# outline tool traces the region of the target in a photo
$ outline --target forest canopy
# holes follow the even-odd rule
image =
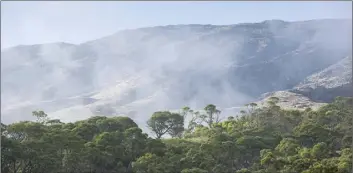
[[[214,104],[206,105],[203,111],[196,111],[184,106],[178,113],[166,111],[156,111],[146,123],[155,136],[151,137],[144,133],[133,120],[127,117],[111,117],[97,116],[84,120],[71,123],[64,123],[56,119],[49,119],[46,113],[42,111],[34,111],[33,116],[37,117],[37,121],[24,121],[6,125],[1,123],[1,173],[8,173],[350,173],[352,169],[352,132],[353,98],[337,97],[334,102],[315,110],[307,109],[303,111],[297,110],[285,110],[276,105],[277,98],[270,99],[267,107],[259,107],[254,103],[247,105],[248,109],[241,111],[240,115],[231,116],[221,122],[220,116],[221,112]]]

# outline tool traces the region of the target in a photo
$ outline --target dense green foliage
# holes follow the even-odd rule
[[[73,123],[63,123],[58,120],[50,120],[45,113],[41,111],[32,113],[38,118],[36,122],[25,121],[2,126],[1,173],[350,173],[352,166],[352,132],[353,98],[342,98],[342,97],[316,111],[308,109],[304,111],[294,110],[284,110],[276,106],[277,98],[272,98],[267,107],[257,109],[256,104],[248,104],[248,110],[242,111],[241,115],[221,121],[219,116],[221,112],[213,105],[207,105],[203,111],[194,111],[187,107],[183,108],[180,113],[162,112],[157,112],[152,115],[147,124],[155,135],[155,139],[150,137],[141,130],[134,121],[126,117],[94,117]],[[184,130],[184,122],[187,118],[186,126]],[[159,139],[168,135],[169,138]]]

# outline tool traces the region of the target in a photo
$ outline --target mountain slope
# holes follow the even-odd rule
[[[155,110],[168,109],[177,109],[185,105],[201,108],[206,104],[213,103],[224,108],[240,105],[255,100],[263,93],[293,88],[307,77],[336,63],[351,54],[351,20],[318,20],[295,22],[272,20],[261,22],[223,26],[205,25],[186,25],[164,26],[122,31],[110,36],[78,45],[59,43],[13,47],[2,52],[1,74],[2,120],[6,122],[30,118],[30,112],[34,109],[42,109],[54,116],[70,120],[74,117],[83,117],[100,114],[107,115],[128,114],[144,122],[146,116]]]
[[[324,101],[328,102],[333,101],[334,98],[338,96],[346,96],[353,97],[352,69],[352,57],[347,57],[342,60],[334,64],[319,72],[309,76],[296,86],[294,88],[292,91],[298,93],[305,95],[316,101]]]
[[[268,101],[269,101],[271,97],[275,97],[279,99],[277,105],[281,107],[283,109],[293,109],[304,110],[307,108],[311,108],[315,110],[322,106],[326,105],[326,103],[318,103],[311,100],[311,99],[300,94],[288,91],[278,91],[274,92],[268,93],[263,94],[262,99],[256,103],[259,107],[268,106]]]

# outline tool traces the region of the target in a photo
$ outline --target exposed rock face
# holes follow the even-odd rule
[[[266,93],[262,96],[262,100],[258,102],[256,102],[261,108],[261,106],[265,106],[268,104],[267,103],[271,97],[277,97],[279,100],[277,104],[279,106],[284,109],[295,109],[304,110],[307,108],[311,108],[315,110],[316,109],[326,104],[327,103],[321,103],[315,102],[304,96],[300,94],[295,93],[288,91],[276,91],[278,92]]]
[[[302,82],[296,86],[294,88],[293,92],[300,93],[309,97],[314,100],[319,101],[323,101],[327,102],[332,101],[335,97],[340,96],[348,96],[353,97],[352,70],[352,57],[347,57],[342,60],[338,62],[319,72],[309,76]]]
[[[300,89],[308,88],[312,88],[314,89],[319,87],[332,88],[339,87],[348,84],[352,82],[352,57],[347,57],[342,60],[317,73],[313,74],[308,77],[302,82],[297,86],[294,88]]]
[[[223,26],[205,25],[184,25],[153,27],[122,31],[110,36],[78,45],[63,43],[56,43],[40,45],[19,46],[2,51],[1,76],[2,119],[4,123],[31,118],[30,112],[35,109],[42,109],[50,115],[69,121],[94,115],[112,115],[127,114],[134,116],[136,121],[144,122],[154,110],[177,109],[186,105],[197,108],[201,108],[207,104],[211,103],[224,108],[237,106],[254,101],[263,93],[291,89],[310,75],[317,73],[351,55],[352,39],[352,25],[351,20],[317,20],[297,22],[289,22],[274,20],[270,20],[259,23],[252,23]],[[312,77],[302,84],[309,85],[310,81],[322,81]],[[339,83],[343,83],[349,77],[344,77]],[[334,75],[326,81],[333,81]]]

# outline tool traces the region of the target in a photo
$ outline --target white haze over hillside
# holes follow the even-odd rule
[[[223,26],[203,25],[183,25],[156,27],[122,31],[110,36],[78,45],[59,43],[15,47],[2,51],[1,75],[2,79],[1,98],[2,122],[7,123],[31,118],[31,111],[38,109],[43,110],[53,117],[66,121],[72,121],[87,118],[94,115],[127,115],[133,118],[140,124],[145,122],[152,112],[160,110],[175,110],[184,106],[199,109],[210,103],[217,104],[227,114],[234,113],[233,108],[255,100],[263,93],[283,89],[289,89],[311,74],[339,61],[351,52],[351,20],[321,20],[289,23],[275,20],[260,23]],[[265,73],[272,70],[277,70],[275,77],[270,73],[261,79],[267,81],[258,86],[256,76],[250,73],[263,69]]]

